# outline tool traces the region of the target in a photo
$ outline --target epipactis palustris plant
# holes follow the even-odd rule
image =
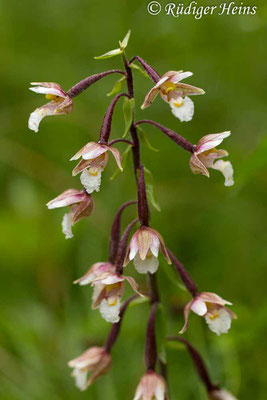
[[[151,173],[144,166],[140,157],[140,138],[151,149],[153,149],[140,125],[151,124],[189,154],[189,164],[193,173],[209,177],[209,169],[219,170],[225,177],[225,186],[234,185],[232,163],[221,159],[229,154],[224,150],[216,148],[230,135],[229,131],[205,135],[195,145],[174,131],[155,121],[146,119],[135,121],[135,100],[132,70],[138,70],[153,81],[153,86],[145,96],[141,109],[149,107],[158,95],[169,105],[173,115],[181,121],[190,121],[194,113],[194,103],[190,97],[206,93],[202,89],[182,81],[192,76],[192,72],[168,71],[161,75],[138,55],[128,61],[125,52],[130,35],[130,30],[117,48],[95,58],[102,59],[121,55],[124,68],[110,70],[89,76],[66,91],[58,83],[48,82],[32,83],[32,91],[45,95],[49,102],[32,112],[29,119],[29,128],[37,133],[41,121],[45,116],[68,114],[72,112],[74,99],[93,84],[111,74],[119,74],[120,78],[108,96],[114,96],[105,113],[98,139],[84,144],[73,156],[70,161],[78,161],[72,172],[73,176],[80,175],[82,189],[69,189],[47,203],[48,208],[70,207],[69,212],[64,214],[62,226],[66,239],[73,238],[72,226],[82,219],[91,215],[94,208],[92,194],[100,190],[101,176],[108,162],[109,153],[112,153],[119,170],[123,170],[128,152],[131,150],[133,157],[134,175],[136,182],[137,198],[122,204],[115,217],[111,228],[109,246],[109,255],[105,261],[95,262],[83,276],[74,282],[82,286],[89,284],[92,288],[92,309],[99,309],[101,316],[112,325],[105,344],[101,347],[91,347],[69,362],[76,384],[80,390],[84,390],[100,376],[108,372],[111,366],[111,350],[117,339],[125,311],[130,303],[139,304],[135,300],[140,297],[152,304],[145,339],[145,370],[136,389],[134,400],[162,400],[171,398],[168,393],[166,359],[160,349],[167,343],[167,335],[161,343],[157,337],[156,321],[162,313],[159,288],[156,277],[160,261],[158,257],[161,252],[166,262],[173,265],[181,279],[192,299],[184,308],[185,323],[180,333],[184,333],[188,327],[189,313],[192,311],[205,319],[210,330],[218,335],[228,332],[235,314],[225,306],[232,304],[214,293],[200,292],[186,269],[167,247],[161,234],[150,223],[150,213],[148,201],[158,209],[151,188],[151,182],[147,185],[145,181],[151,178]],[[226,400],[235,399],[230,393],[211,382],[202,359],[190,343],[180,337],[175,338],[186,345],[196,365],[200,377],[206,386],[208,398]],[[120,98],[124,99],[123,108],[125,131],[122,138],[110,139],[114,109]],[[149,288],[146,293],[141,293],[134,278],[123,273],[132,260],[138,273],[147,275]],[[130,222],[122,234],[121,223],[123,212],[131,205],[136,207],[137,218]],[[135,294],[122,304],[125,287],[125,283],[129,283]],[[114,145],[120,142],[128,145],[123,156]],[[135,232],[129,240],[132,229],[137,225]],[[127,92],[121,92],[125,83],[127,87]]]

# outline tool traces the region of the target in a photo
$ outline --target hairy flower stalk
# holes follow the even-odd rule
[[[172,262],[177,270],[178,273],[185,286],[191,295],[194,297],[198,295],[198,290],[196,285],[187,271],[182,264],[173,254],[168,248],[167,250],[169,255]]]
[[[147,371],[154,371],[155,369],[156,364],[157,360],[157,349],[155,331],[155,320],[156,312],[158,305],[156,301],[152,306],[150,315],[147,327],[146,337],[145,352],[145,363]]]
[[[181,263],[165,245],[163,237],[149,225],[150,212],[147,197],[147,190],[143,164],[141,160],[138,126],[142,124],[150,124],[157,128],[177,145],[191,154],[190,167],[193,173],[209,176],[208,168],[219,170],[225,176],[225,187],[234,184],[232,163],[220,159],[228,155],[227,151],[215,148],[230,135],[229,131],[205,136],[195,145],[174,131],[152,120],[144,119],[136,122],[134,116],[134,88],[131,64],[136,60],[146,72],[155,84],[146,96],[142,108],[149,107],[158,94],[170,105],[173,115],[183,121],[191,121],[194,111],[194,104],[189,96],[204,94],[203,89],[180,82],[191,75],[191,72],[169,71],[162,76],[151,66],[139,56],[135,56],[128,62],[125,52],[130,35],[129,30],[123,40],[119,42],[119,47],[95,58],[100,59],[122,55],[124,70],[114,69],[90,76],[74,85],[69,91],[65,92],[60,85],[52,82],[32,83],[38,87],[31,88],[35,93],[44,93],[50,102],[32,112],[29,121],[29,128],[38,131],[40,121],[47,115],[68,114],[73,110],[73,99],[99,80],[111,74],[117,73],[124,76],[115,85],[111,93],[114,97],[107,109],[102,124],[98,140],[85,144],[70,160],[80,160],[73,170],[73,176],[79,174],[83,190],[69,189],[51,201],[47,205],[49,209],[68,206],[71,210],[64,215],[62,226],[66,238],[72,237],[72,225],[82,218],[88,216],[92,213],[94,205],[91,193],[100,189],[101,175],[107,164],[109,151],[113,155],[118,166],[122,171],[122,155],[113,145],[120,142],[131,146],[138,201],[128,201],[120,207],[113,221],[110,236],[108,261],[94,263],[85,274],[74,282],[82,286],[90,284],[93,289],[92,308],[98,309],[105,320],[113,324],[104,347],[91,347],[79,356],[69,362],[77,386],[84,391],[96,378],[107,372],[111,364],[110,352],[119,334],[122,318],[128,305],[138,296],[142,296],[134,279],[123,274],[123,268],[132,260],[137,272],[147,275],[150,288],[150,298],[151,310],[146,332],[145,353],[146,372],[139,383],[133,400],[167,400],[167,366],[163,362],[157,348],[155,319],[160,300],[160,293],[156,275],[159,264],[158,254],[160,250],[168,264],[173,263],[186,288],[192,296],[192,300],[186,305],[184,310],[185,322],[181,334],[187,329],[189,314],[192,311],[205,319],[210,329],[218,335],[229,331],[232,319],[237,316],[225,306],[231,304],[214,293],[200,292],[189,274]],[[190,343],[183,339],[172,339],[178,340],[186,345],[193,359],[199,374],[207,389],[210,400],[236,400],[231,394],[211,382],[203,361],[200,356]],[[124,113],[126,129],[130,137],[110,139],[113,114],[116,105],[121,96],[130,100],[125,102]],[[121,216],[126,207],[137,203],[138,218],[132,221],[121,236]],[[121,301],[125,288],[126,280],[136,293],[121,306]],[[131,230],[138,221],[140,225],[127,244]],[[126,79],[128,93],[118,93]],[[162,375],[155,371],[158,361]],[[91,375],[88,380],[89,371]]]
[[[118,274],[122,274],[123,272],[123,263],[125,258],[127,246],[127,243],[130,232],[133,227],[138,221],[138,219],[135,219],[129,224],[125,230],[123,235],[119,243],[116,258],[115,263],[116,271]]]
[[[193,154],[195,146],[186,139],[178,134],[172,130],[154,121],[150,120],[140,120],[135,123],[136,127],[141,124],[147,123],[152,125],[156,127],[160,130],[173,141],[182,148],[187,151]]]
[[[111,70],[103,72],[98,74],[92,75],[82,80],[76,84],[70,89],[69,89],[67,93],[70,98],[76,97],[77,96],[90,87],[91,85],[104,77],[114,73],[118,73],[124,75],[126,75],[124,71],[117,69],[113,69],[115,70]]]
[[[130,65],[134,60],[136,60],[140,63],[147,73],[152,80],[156,83],[160,80],[160,76],[154,68],[152,67],[145,61],[140,57],[139,56],[135,56],[130,60],[128,64]]]
[[[114,263],[118,250],[120,239],[121,223],[121,219],[122,213],[128,206],[138,203],[136,202],[138,201],[134,200],[125,203],[120,207],[114,219],[112,226],[110,235],[109,256],[109,262]]]
[[[145,167],[141,166],[138,184],[138,213],[139,221],[141,226],[149,226],[149,211],[146,193],[145,179],[144,176],[144,168]]]
[[[118,100],[122,97],[128,97],[129,99],[129,95],[125,93],[120,93],[114,98],[107,109],[101,128],[99,139],[99,143],[106,144],[108,143],[111,131],[112,118],[113,116],[115,106]]]
[[[186,346],[189,353],[191,357],[198,374],[205,387],[207,391],[208,396],[210,400],[236,400],[236,398],[230,393],[224,389],[221,389],[219,385],[212,383],[207,369],[203,359],[198,351],[192,345],[189,341],[177,336],[169,336],[167,339],[170,341],[177,341],[182,343]]]

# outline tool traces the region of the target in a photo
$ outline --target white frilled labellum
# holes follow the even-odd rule
[[[54,111],[52,110],[47,107],[45,108],[40,108],[31,113],[29,118],[28,125],[29,129],[35,132],[38,132],[40,123],[44,117],[54,115]]]
[[[119,315],[120,311],[120,299],[116,298],[114,299],[111,298],[107,299],[103,299],[100,305],[100,311],[101,315],[107,322],[114,323],[118,322],[120,319]]]
[[[67,213],[63,216],[62,225],[62,231],[64,234],[66,239],[69,239],[73,237],[72,228],[72,220],[71,213]]]
[[[141,259],[138,252],[135,256],[133,262],[137,271],[141,274],[145,274],[149,272],[150,274],[154,274],[157,271],[159,264],[158,258],[154,256],[151,252],[149,252],[144,260]]]
[[[86,390],[88,386],[87,381],[87,372],[88,371],[76,368],[73,371],[72,376],[73,376],[75,380],[75,384],[81,391],[85,391]]]
[[[231,326],[231,317],[228,311],[225,310],[225,308],[220,308],[211,314],[207,313],[205,316],[205,319],[208,325],[210,330],[215,333],[219,336],[223,333],[227,333]]]
[[[82,184],[86,190],[88,194],[90,194],[95,191],[97,192],[100,190],[101,180],[101,175],[102,171],[99,167],[96,171],[92,172],[89,170],[84,170],[81,174],[80,179]]]
[[[226,186],[230,186],[234,185],[233,174],[234,173],[232,165],[230,161],[227,161],[219,160],[215,162],[212,168],[218,170],[223,174],[225,178],[225,182],[224,185]]]
[[[191,120],[192,120],[194,113],[194,104],[192,100],[188,97],[184,97],[184,98],[180,97],[176,99],[171,99],[171,101],[169,102],[173,115],[177,118],[182,122],[187,122]]]

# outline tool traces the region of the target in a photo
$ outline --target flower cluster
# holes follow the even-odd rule
[[[151,308],[145,342],[145,362],[146,370],[136,390],[134,400],[168,400],[168,394],[166,378],[157,372],[157,365],[164,362],[158,349],[159,344],[156,338],[156,318],[161,309],[160,294],[156,278],[156,274],[160,264],[159,253],[161,252],[167,264],[173,264],[188,291],[192,295],[192,299],[184,308],[185,323],[180,333],[184,333],[188,326],[189,313],[192,311],[205,319],[211,331],[217,334],[227,333],[236,315],[225,306],[232,304],[213,293],[200,292],[187,271],[166,246],[163,238],[159,232],[150,226],[150,212],[148,202],[148,188],[145,177],[147,171],[140,158],[139,124],[149,123],[165,134],[178,146],[190,153],[190,168],[194,174],[200,174],[209,177],[209,168],[220,171],[224,175],[226,187],[234,184],[231,162],[220,159],[229,155],[226,150],[216,149],[225,138],[229,137],[230,131],[206,135],[195,145],[172,130],[152,120],[134,121],[134,100],[132,68],[141,69],[132,62],[136,59],[155,84],[145,97],[142,109],[149,107],[158,94],[170,107],[173,115],[181,121],[190,121],[194,113],[194,104],[189,96],[204,94],[204,89],[180,82],[186,78],[192,76],[192,72],[170,71],[161,76],[138,55],[128,62],[124,53],[130,36],[130,32],[118,43],[120,47],[95,58],[99,59],[122,55],[124,70],[111,70],[90,76],[73,86],[69,91],[65,92],[60,85],[52,82],[33,83],[32,91],[45,95],[49,102],[31,113],[29,120],[29,128],[37,133],[41,121],[45,116],[63,114],[69,114],[73,109],[73,99],[97,81],[110,74],[118,73],[123,76],[117,83],[111,93],[116,95],[106,110],[98,140],[87,142],[70,160],[79,162],[72,171],[73,176],[80,174],[81,190],[69,189],[47,203],[48,209],[67,207],[71,209],[63,216],[62,229],[66,239],[73,238],[72,226],[82,219],[91,215],[94,209],[92,193],[100,190],[101,176],[107,164],[110,151],[113,155],[119,170],[123,170],[123,156],[113,145],[118,142],[127,143],[133,154],[134,173],[137,184],[137,199],[123,204],[116,215],[112,227],[110,237],[109,256],[106,261],[94,263],[85,274],[74,282],[81,286],[90,285],[92,289],[92,309],[98,309],[102,317],[112,325],[104,347],[91,347],[67,364],[74,370],[72,374],[79,389],[84,390],[100,376],[108,372],[111,365],[111,350],[117,339],[124,314],[129,304],[139,296],[151,302]],[[211,382],[199,355],[191,345],[183,339],[177,339],[186,344],[196,364],[200,377],[205,383],[209,399],[233,400],[232,395]],[[109,141],[111,132],[112,119],[115,106],[121,97],[124,97],[124,116],[126,128],[125,133],[128,137],[119,138]],[[132,260],[138,274],[147,275],[150,289],[141,294],[138,285],[133,277],[124,274],[125,269]],[[137,218],[131,222],[121,235],[121,225],[122,211],[131,204],[137,204]],[[135,293],[123,303],[121,303],[127,281]],[[118,92],[126,81],[128,93]],[[129,240],[131,230],[138,221],[139,226]]]

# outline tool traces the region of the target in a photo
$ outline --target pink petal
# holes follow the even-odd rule
[[[93,159],[97,157],[102,154],[108,150],[108,147],[104,145],[99,144],[95,142],[89,142],[76,153],[70,160],[71,161],[79,159],[82,155],[82,158],[86,160]]]
[[[182,334],[187,330],[189,319],[189,315],[191,308],[192,304],[194,301],[194,299],[193,299],[188,303],[187,303],[184,309],[184,316],[185,322],[183,327],[180,331],[179,333]]]
[[[208,292],[202,292],[199,296],[198,294],[198,299],[203,300],[201,301],[208,302],[214,304],[223,305],[221,306],[228,305],[232,305],[232,303],[221,298],[221,297],[214,293]]]
[[[205,315],[207,312],[207,307],[204,301],[200,300],[201,299],[196,298],[193,302],[191,306],[191,310],[198,315],[201,316]]]
[[[199,174],[199,173],[205,176],[209,177],[209,172],[203,163],[201,162],[196,153],[193,153],[190,159],[189,164],[191,169],[194,174]]]
[[[144,297],[144,295],[138,291],[138,285],[136,281],[134,280],[135,279],[129,276],[124,276],[124,277],[128,282],[131,286],[134,291],[139,295],[142,297]]]
[[[230,131],[226,131],[221,133],[215,134],[210,134],[205,136],[200,139],[196,147],[196,153],[198,154],[203,152],[214,148],[220,144],[223,140],[223,139],[228,137],[231,133]]]
[[[154,86],[147,94],[145,97],[144,101],[141,107],[141,109],[145,109],[145,108],[149,107],[154,100],[158,94],[160,89],[156,86]]]
[[[108,149],[113,155],[118,166],[121,171],[123,170],[122,163],[122,156],[121,154],[116,148],[108,147]]]
[[[46,204],[48,208],[48,209],[52,209],[62,207],[64,207],[82,202],[84,199],[84,193],[85,192],[74,189],[70,189],[65,191],[61,194]]]

